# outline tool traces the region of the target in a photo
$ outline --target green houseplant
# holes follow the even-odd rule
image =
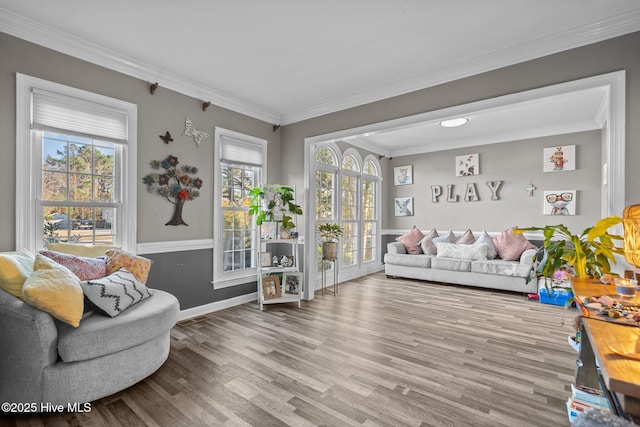
[[[323,259],[335,259],[337,255],[337,242],[343,234],[343,229],[340,224],[334,223],[320,223],[318,226],[318,234],[322,243],[322,253]]]
[[[279,184],[265,184],[265,185],[253,187],[249,193],[251,197],[251,203],[249,209],[249,215],[256,216],[256,224],[260,225],[265,221],[275,221],[280,222],[283,229],[289,230],[296,227],[292,215],[301,215],[303,212],[301,206],[295,203],[295,196],[293,188]]]
[[[590,278],[599,279],[602,275],[611,274],[611,263],[616,264],[615,254],[623,254],[623,248],[615,246],[615,242],[624,240],[621,236],[609,233],[608,229],[622,222],[621,217],[614,216],[601,219],[593,226],[585,229],[579,234],[573,234],[567,227],[562,224],[539,227],[517,228],[515,232],[520,234],[526,231],[542,231],[544,235],[544,242],[540,250],[542,257],[536,272],[545,277],[545,285],[547,292],[551,291],[549,284],[555,273],[562,269],[571,269],[578,278]]]

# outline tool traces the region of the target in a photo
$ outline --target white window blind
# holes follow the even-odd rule
[[[262,167],[264,162],[264,145],[241,140],[224,135],[221,135],[221,161],[226,163],[235,164],[244,164],[258,167]]]
[[[32,110],[31,125],[32,129],[47,130],[62,132],[74,132],[84,135],[108,139],[114,142],[123,143],[127,141],[128,129],[128,115],[127,111],[85,100],[40,89],[32,88]]]

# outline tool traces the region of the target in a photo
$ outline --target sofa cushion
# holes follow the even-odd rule
[[[473,261],[471,264],[471,271],[477,273],[491,274],[498,275],[521,277],[527,277],[531,269],[531,265],[522,264],[516,261],[508,261],[497,259],[493,260],[479,261]]]
[[[35,256],[25,249],[13,252],[6,252],[0,253],[0,287],[7,292],[16,297],[22,299],[22,289],[25,282],[32,272]]]
[[[33,306],[74,327],[78,327],[84,311],[84,298],[79,279],[69,269],[42,255],[37,254],[33,267],[33,272],[25,282],[22,290],[24,301]]]
[[[497,252],[495,246],[491,237],[484,229],[474,244],[487,244],[487,259],[493,259],[497,256]]]
[[[90,280],[99,278],[107,275],[106,264],[105,260],[101,258],[94,258],[84,257],[52,251],[42,250],[39,253],[66,267],[71,271],[81,280]]]
[[[458,237],[452,232],[454,231],[448,231],[450,232],[446,235],[437,237],[432,240],[434,244],[437,248],[437,243],[443,243],[441,242],[448,243],[455,243]]]
[[[431,261],[434,256],[432,255],[420,254],[416,255],[402,254],[393,254],[387,253],[384,258],[384,262],[387,263],[397,265],[410,267],[427,268],[431,268]]]
[[[111,317],[117,316],[133,305],[151,296],[149,290],[145,285],[138,281],[132,273],[123,268],[118,271],[105,277],[97,279],[81,282],[80,284],[86,296],[95,308],[98,313],[107,315]]]
[[[437,230],[434,228],[429,232],[420,240],[419,244],[421,249],[424,254],[431,255],[436,255],[437,249],[433,242],[433,239],[439,237]]]
[[[476,240],[471,229],[467,229],[463,235],[458,238],[455,242],[457,244],[473,244]]]
[[[168,331],[174,326],[179,308],[178,300],[167,292],[151,289],[153,297],[139,303],[114,318],[93,314],[83,319],[80,328],[74,329],[63,323],[58,323],[58,352],[63,362],[71,362],[91,359],[105,355],[125,350],[154,339]]]
[[[459,259],[440,257],[432,257],[431,264],[431,268],[443,270],[460,271],[471,272],[471,265],[472,261],[468,259]]]
[[[422,253],[421,247],[417,245],[424,236],[420,229],[418,229],[414,224],[413,228],[406,233],[401,236],[397,237],[396,240],[403,244],[409,254],[418,254]]]
[[[152,264],[152,260],[121,250],[112,249],[106,252],[107,257],[107,274],[112,274],[124,268],[134,275],[142,284],[146,284],[149,272]]]
[[[528,249],[534,249],[537,247],[529,242],[523,235],[514,233],[515,226],[509,229],[492,238],[498,254],[503,260],[518,260],[523,252]]]
[[[47,250],[80,256],[94,258],[104,256],[107,250],[116,248],[119,249],[119,247],[110,245],[86,245],[82,244],[60,243],[49,243],[45,246]]]
[[[437,257],[443,257],[460,259],[479,260],[487,260],[486,256],[487,246],[483,244],[479,245],[465,244],[437,243]]]

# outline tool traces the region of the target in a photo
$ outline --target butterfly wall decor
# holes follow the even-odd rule
[[[199,131],[195,129],[191,120],[187,117],[185,120],[185,129],[182,135],[189,136],[193,136],[194,141],[197,143],[198,147],[202,141],[206,140],[209,136],[209,134],[203,131]]]
[[[166,135],[159,135],[159,137],[163,140],[165,144],[168,144],[169,142],[173,142],[174,140],[171,135],[169,131],[168,131],[164,134]]]

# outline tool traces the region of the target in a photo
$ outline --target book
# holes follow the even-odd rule
[[[608,401],[602,390],[574,384],[571,384],[572,391],[572,395],[573,399],[580,403],[587,404],[601,409],[610,410]]]

